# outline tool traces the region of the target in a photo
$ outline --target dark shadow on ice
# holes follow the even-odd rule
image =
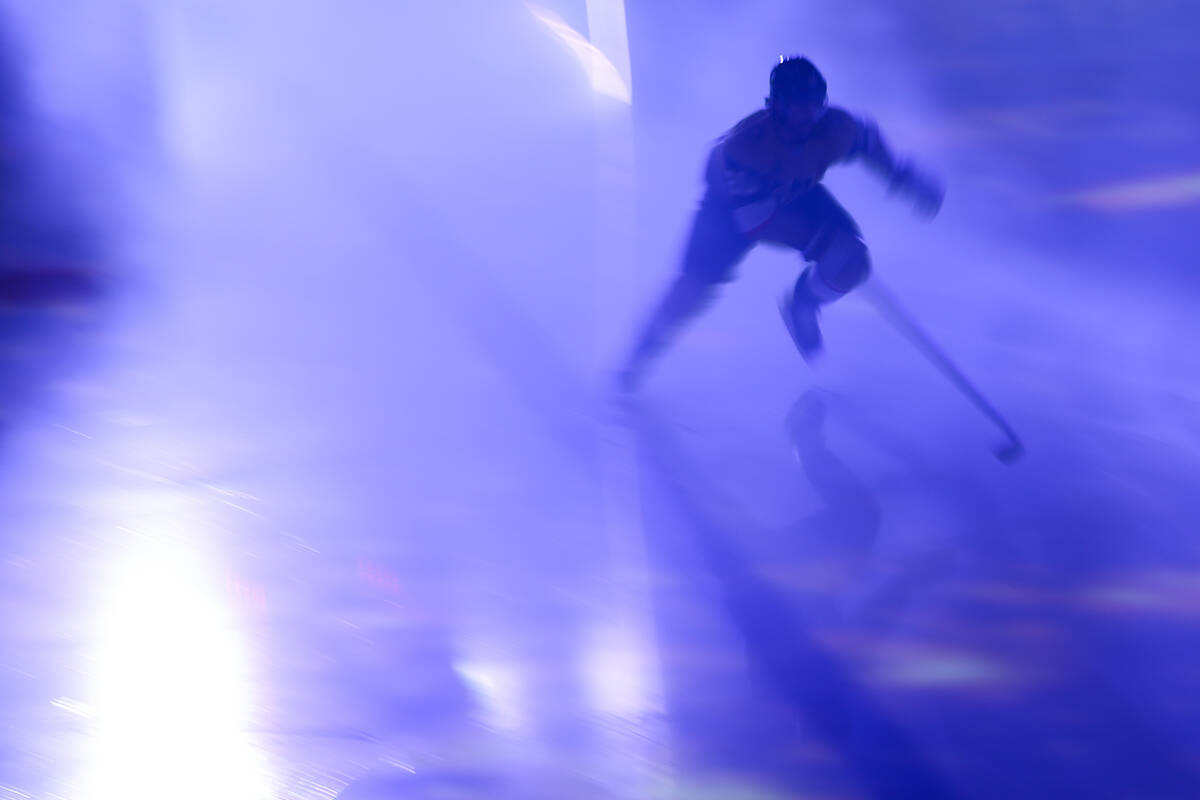
[[[699,550],[702,563],[717,580],[724,603],[753,662],[775,693],[807,722],[875,798],[943,798],[956,796],[907,733],[893,722],[842,661],[822,647],[810,632],[810,623],[790,598],[762,577],[737,544],[752,525],[701,471],[665,424],[650,410],[639,406],[631,417],[647,470],[647,480],[661,488],[665,502],[673,506],[686,532]],[[837,507],[829,512],[831,520],[849,520],[855,538],[870,540],[878,523],[878,510],[862,485],[824,447],[819,434],[822,407],[819,400],[802,398],[788,418],[789,429],[797,434],[797,446],[807,469],[830,469],[819,478],[819,492]],[[648,524],[648,534],[653,540],[667,533]],[[803,536],[809,531],[798,529],[792,535]]]
[[[58,160],[46,142],[48,131],[35,112],[35,104],[29,95],[22,53],[9,36],[8,21],[0,14],[0,411],[0,436],[10,429],[43,402],[45,385],[85,355],[101,309],[111,288],[103,266],[105,247],[96,223],[78,202],[83,179]]]
[[[1038,652],[1038,644],[1030,642],[1030,652],[1005,655],[1024,668],[1057,671],[1050,686],[1025,689],[1027,700],[992,716],[989,728],[980,728],[971,711],[948,695],[938,698],[944,726],[956,730],[955,747],[963,753],[986,753],[989,764],[1012,763],[1016,774],[979,775],[978,796],[1005,796],[1035,778],[1037,788],[1024,788],[1027,796],[1123,797],[1139,786],[1143,797],[1176,798],[1194,794],[1195,768],[1186,761],[1186,743],[1173,736],[1161,719],[1154,719],[1144,702],[1147,697],[1168,692],[1163,686],[1145,686],[1147,665],[1139,662],[1155,647],[1161,655],[1182,650],[1180,632],[1163,625],[1133,627],[1117,615],[1100,617],[1076,606],[1048,603],[1023,609],[959,595],[947,612],[978,631],[972,648],[981,654],[996,645],[988,640],[1016,620],[1049,627],[1064,637],[1061,651]],[[968,473],[953,475],[925,466],[918,452],[870,416],[856,411],[849,400],[810,391],[788,413],[788,431],[814,488],[832,509],[841,497],[841,521],[855,532],[856,504],[871,510],[869,491],[854,491],[858,480],[825,448],[821,425],[830,409],[844,415],[858,432],[924,475],[924,483],[953,497],[971,534],[961,545],[975,561],[957,586],[1002,586],[1014,596],[1068,597],[1086,589],[1100,559],[1093,554],[1072,558],[1064,552],[1064,532],[1135,530],[1136,513],[1117,496],[1096,495],[1090,502],[1074,502],[1063,490],[1069,483],[1061,477],[1039,493],[1024,491],[1018,496],[1032,507],[1022,512],[1031,529],[1026,532],[996,510],[1002,493]],[[933,581],[961,572],[956,550],[942,548],[911,562],[881,585],[872,587],[848,608],[843,602],[844,620],[859,631],[876,631],[900,619],[908,601]],[[1032,535],[1043,539],[1043,549],[1027,559],[1005,545],[1005,538]],[[1099,546],[1121,546],[1120,535],[1093,538]],[[1062,755],[1063,739],[1087,757]],[[1063,735],[1063,717],[1077,720],[1078,729]],[[1095,469],[1078,463],[1072,471],[1078,480]],[[947,642],[961,637],[946,629]],[[923,635],[939,635],[928,627]]]

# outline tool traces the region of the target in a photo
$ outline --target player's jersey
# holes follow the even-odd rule
[[[808,136],[798,141],[785,141],[771,120],[769,110],[762,109],[743,119],[719,140],[711,157],[708,178],[732,205],[739,228],[750,235],[767,224],[781,205],[813,188],[832,164],[851,159],[864,151],[874,133],[873,124],[859,120],[840,108],[830,107],[819,118]]]

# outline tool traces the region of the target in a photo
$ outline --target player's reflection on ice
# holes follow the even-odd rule
[[[877,548],[883,520],[880,502],[854,470],[827,445],[826,428],[831,406],[837,404],[837,396],[816,388],[803,393],[791,406],[785,418],[785,430],[794,453],[810,485],[824,505],[807,523],[798,523],[795,536],[818,535],[824,537],[831,567],[839,574],[839,596],[834,602],[841,616],[848,620],[866,624],[885,625],[897,618],[913,593],[950,566],[950,552],[942,548],[909,554],[897,564],[882,565]]]
[[[851,581],[864,570],[878,536],[881,522],[880,504],[868,488],[849,466],[832,451],[826,443],[825,426],[828,415],[828,400],[817,390],[810,390],[799,397],[790,408],[785,419],[785,429],[795,455],[809,483],[824,506],[802,527],[817,528],[814,532],[826,539],[832,560],[841,564],[847,581]],[[803,536],[805,530],[795,532]]]
[[[941,550],[881,558],[878,546],[884,519],[881,503],[869,485],[828,442],[827,429],[830,417],[841,408],[837,395],[814,388],[797,397],[785,415],[782,428],[805,482],[820,503],[815,510],[777,530],[766,530],[736,499],[716,485],[716,476],[704,474],[665,421],[641,400],[628,405],[628,420],[634,427],[646,461],[681,506],[728,531],[731,541],[767,543],[777,564],[781,555],[809,576],[804,587],[795,587],[805,610],[820,617],[877,626],[888,624],[902,614],[907,599],[927,581],[948,567],[947,553]],[[848,411],[844,421],[853,425],[857,417]]]
[[[839,621],[838,598],[857,577],[857,565],[867,559],[881,521],[877,503],[861,480],[824,445],[822,430],[825,408],[819,395],[802,397],[789,414],[786,427],[806,470],[817,474],[823,508],[783,530],[765,530],[705,473],[668,425],[642,404],[631,417],[646,473],[646,497],[652,498],[645,526],[651,550],[673,559],[671,538],[688,541],[698,553],[702,574],[694,576],[701,584],[714,577],[725,610],[744,644],[754,672],[856,774],[869,784],[873,796],[949,797],[954,796],[908,735],[873,698],[846,661],[828,649],[817,632]],[[816,575],[803,586],[783,585],[768,576],[768,568],[778,567],[781,538],[799,568],[812,559],[825,575]],[[844,524],[847,540],[835,541]],[[770,548],[770,559],[756,551]]]

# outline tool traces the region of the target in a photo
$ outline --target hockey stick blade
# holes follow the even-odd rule
[[[1012,427],[937,346],[933,341],[900,306],[890,291],[875,278],[864,288],[863,293],[882,315],[928,358],[940,372],[954,384],[979,411],[996,425],[1008,440],[993,451],[998,460],[1005,464],[1012,464],[1024,454],[1024,446]]]
[[[997,459],[1006,465],[1011,464],[1020,459],[1024,452],[1024,447],[1020,441],[1015,439],[996,448],[993,452]]]

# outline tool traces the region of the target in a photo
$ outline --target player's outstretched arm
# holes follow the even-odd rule
[[[857,129],[851,155],[862,160],[867,167],[888,182],[889,193],[902,195],[912,201],[917,211],[930,217],[935,216],[940,209],[945,191],[937,179],[915,166],[911,160],[897,158],[872,120],[857,120]]]

